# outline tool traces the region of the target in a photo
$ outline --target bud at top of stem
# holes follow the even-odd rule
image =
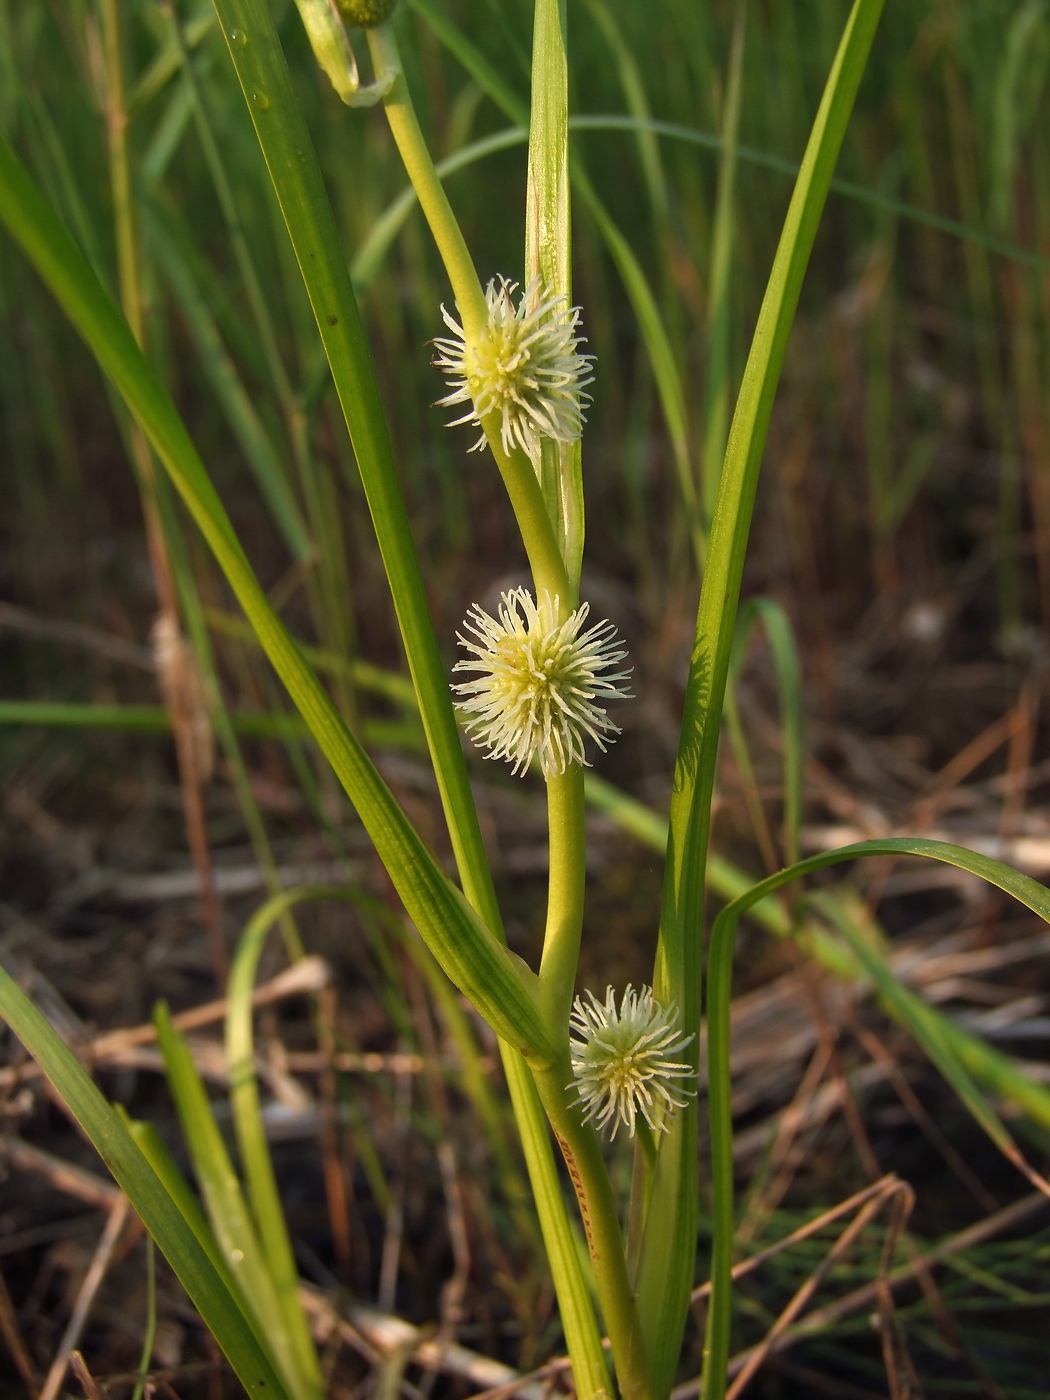
[[[336,0],[336,4],[347,23],[350,27],[370,28],[381,24],[387,20],[396,6],[397,0]]]

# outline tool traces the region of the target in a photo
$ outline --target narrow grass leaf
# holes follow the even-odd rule
[[[152,209],[148,225],[150,243],[196,346],[201,367],[252,472],[273,519],[294,558],[303,561],[310,559],[313,552],[307,529],[276,450],[220,334],[210,310],[159,211]]]
[[[5,971],[0,967],[0,1014],[33,1056],[80,1125],[180,1279],[189,1296],[253,1400],[291,1400],[269,1354],[259,1342],[241,1304],[214,1267],[189,1224],[117,1114],[46,1019]]]
[[[674,781],[661,922],[653,987],[658,1000],[678,1000],[685,1029],[699,1028],[701,960],[706,857],[720,722],[751,516],[772,406],[802,283],[838,155],[884,0],[856,0],[846,25],[810,136],[763,300],[732,423],[708,545]],[[692,1144],[684,1130],[680,1141],[662,1143],[654,1183],[654,1202],[639,1274],[639,1298],[659,1389],[669,1384],[678,1354],[695,1253],[696,1185]],[[695,1119],[695,1108],[680,1115],[683,1122]],[[710,1325],[723,1328],[725,1318],[714,1318]],[[720,1336],[714,1351],[729,1343]]]
[[[1034,249],[1025,247],[975,224],[947,216],[837,176],[830,182],[829,191],[883,213],[896,216],[984,248],[1001,257],[1043,270],[1050,268],[1050,257]],[[670,139],[700,146],[713,151],[722,151],[724,139],[719,135],[685,125],[613,113],[603,114],[579,114],[570,118],[570,130],[625,131],[647,130]],[[739,160],[791,177],[797,177],[801,167],[790,159],[740,143],[736,148]]]
[[[100,705],[71,702],[21,701],[0,701],[0,724],[65,728],[113,730],[148,733],[167,733],[171,731],[171,718],[168,711],[158,706],[132,705]],[[269,712],[230,712],[228,718],[233,731],[245,738],[304,738],[312,735],[308,725],[298,715]],[[422,729],[416,723],[365,719],[361,725],[364,742],[381,747],[419,751],[426,748]]]
[[[732,261],[735,233],[736,176],[747,6],[747,0],[737,0],[722,121],[718,184],[708,272],[707,354],[701,462],[701,493],[705,533],[710,530],[725,452],[730,400],[730,312]]]
[[[346,886],[308,886],[276,893],[257,910],[241,935],[230,970],[225,1038],[232,1110],[241,1162],[246,1178],[255,1225],[298,1366],[317,1390],[322,1386],[316,1353],[299,1297],[299,1278],[263,1123],[257,1083],[252,1018],[252,997],[259,959],[273,926],[292,908],[306,901],[329,900],[357,902],[361,895]]]
[[[638,61],[617,20],[605,0],[585,0],[586,6],[598,28],[616,66],[621,91],[629,112],[638,124],[636,128],[640,162],[653,212],[657,245],[666,247],[670,234],[670,198],[656,135],[649,127],[651,111]]]
[[[570,208],[568,154],[568,66],[566,50],[566,0],[538,0],[535,6],[525,232],[525,287],[537,278],[548,295],[564,298],[565,309],[572,305]],[[580,441],[564,443],[543,437],[540,441],[540,482],[573,593],[565,601],[567,608],[576,606],[584,540],[584,508]]]
[[[213,1114],[208,1098],[184,1037],[173,1026],[166,1006],[159,1004],[155,1012],[154,1023],[168,1081],[212,1229],[228,1267],[255,1318],[260,1334],[266,1337],[291,1393],[299,1400],[321,1400],[320,1374],[316,1365],[304,1365],[292,1337],[277,1280],[269,1266],[235,1172]]]
[[[130,1119],[121,1105],[117,1105],[117,1110],[128,1131],[187,1222],[219,1275],[233,1294],[238,1294],[239,1290],[236,1280],[195,1193],[165,1144],[154,1124],[147,1121]],[[267,1348],[266,1338],[261,1336],[261,1344]]]

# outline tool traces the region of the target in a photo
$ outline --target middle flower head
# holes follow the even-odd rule
[[[486,756],[512,761],[515,774],[525,771],[534,756],[538,756],[544,777],[560,774],[574,761],[585,765],[584,736],[589,735],[604,752],[608,736],[621,732],[595,700],[630,698],[623,686],[631,671],[601,675],[626,657],[612,624],[606,621],[581,631],[590,609],[586,602],[559,623],[558,599],[544,594],[538,606],[525,587],[502,593],[498,619],[474,604],[464,625],[477,640],[458,635],[473,658],[458,662],[454,670],[479,672],[475,679],[453,686],[454,693],[467,697],[456,704],[467,719],[466,728],[478,744],[491,750]]]
[[[475,339],[469,342],[461,325],[442,307],[443,319],[456,338],[440,338],[433,342],[440,353],[434,364],[446,373],[452,392],[438,403],[444,407],[469,402],[471,410],[448,426],[470,422],[479,426],[488,414],[499,413],[502,446],[509,455],[517,445],[535,462],[542,437],[569,444],[582,436],[583,406],[590,398],[582,390],[593,381],[589,373],[592,357],[579,353],[579,307],[568,308],[565,297],[547,295],[538,278],[533,280],[514,307],[513,297],[518,285],[502,277],[489,282],[486,292],[487,322]],[[485,444],[484,432],[470,450],[480,450]]]

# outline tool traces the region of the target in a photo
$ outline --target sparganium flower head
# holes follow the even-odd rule
[[[570,1020],[570,1050],[578,1101],[585,1108],[584,1121],[595,1120],[600,1131],[610,1128],[613,1139],[622,1122],[633,1138],[639,1114],[654,1131],[666,1129],[671,1111],[683,1107],[696,1090],[684,1082],[696,1073],[680,1056],[694,1038],[678,1028],[678,1008],[673,1005],[665,1008],[655,1002],[650,988],[635,992],[629,984],[617,1009],[615,991],[610,987],[603,1005],[591,992],[576,998]]]
[[[567,307],[565,297],[549,295],[536,277],[514,307],[513,296],[519,285],[502,277],[489,282],[486,292],[487,322],[475,340],[470,342],[460,324],[442,307],[443,319],[456,338],[437,338],[434,343],[440,353],[434,364],[446,373],[452,392],[438,403],[442,406],[470,404],[470,410],[448,426],[469,423],[477,425],[492,412],[500,413],[502,446],[508,454],[518,445],[535,461],[543,437],[570,444],[581,436],[584,419],[582,407],[591,397],[581,391],[593,381],[589,373],[593,357],[579,353],[579,307]],[[470,450],[484,447],[484,432]]]
[[[582,631],[590,607],[585,603],[559,623],[557,601],[544,594],[539,606],[524,587],[502,593],[498,619],[474,604],[464,625],[476,640],[459,633],[459,640],[473,656],[457,663],[454,670],[479,673],[474,679],[453,686],[468,732],[477,744],[490,750],[486,757],[512,761],[515,774],[525,771],[534,756],[538,756],[544,776],[563,773],[571,762],[586,764],[584,737],[589,735],[604,752],[609,736],[621,732],[596,700],[630,698],[621,684],[629,677],[630,670],[601,675],[626,657],[612,624],[605,621]]]

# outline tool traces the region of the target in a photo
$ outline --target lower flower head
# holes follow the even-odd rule
[[[639,1114],[654,1131],[664,1130],[674,1109],[683,1107],[696,1089],[682,1082],[696,1076],[693,1067],[679,1058],[694,1037],[683,1033],[678,1026],[678,1009],[674,1005],[665,1008],[656,1003],[649,987],[636,992],[628,986],[617,1009],[615,991],[610,987],[603,1005],[591,992],[576,998],[570,1020],[570,1050],[578,1101],[585,1108],[584,1121],[595,1120],[599,1130],[609,1129],[613,1139],[622,1122],[633,1138]]]
[[[486,292],[487,322],[475,340],[469,341],[462,327],[442,306],[442,317],[456,339],[440,338],[433,342],[440,353],[434,364],[447,374],[452,392],[438,403],[445,407],[469,402],[471,410],[449,426],[470,422],[479,426],[486,415],[500,414],[502,448],[509,454],[517,445],[535,460],[542,437],[570,444],[581,436],[584,418],[582,407],[590,397],[581,391],[593,380],[589,373],[592,357],[578,353],[579,307],[567,308],[566,298],[547,295],[538,278],[533,280],[514,307],[513,297],[518,285],[501,278],[489,282]],[[471,450],[483,448],[486,439],[483,432]]]
[[[596,700],[629,698],[620,683],[628,679],[629,670],[601,676],[625,657],[612,624],[606,621],[581,631],[590,609],[586,603],[559,623],[557,597],[552,601],[546,593],[538,606],[524,587],[503,593],[498,619],[474,604],[464,625],[476,640],[459,634],[459,640],[473,656],[456,664],[455,671],[479,672],[475,679],[453,686],[468,732],[478,744],[489,749],[488,757],[512,761],[516,774],[525,770],[537,755],[544,775],[563,773],[571,762],[586,764],[584,738],[589,735],[604,752],[609,736],[620,732]]]

